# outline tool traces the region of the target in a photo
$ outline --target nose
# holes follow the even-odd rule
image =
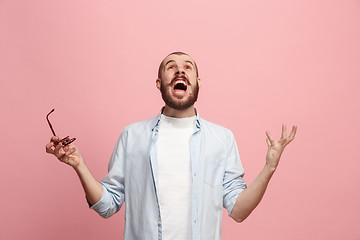
[[[178,69],[176,73],[176,75],[183,74],[185,74],[184,70],[182,69]]]

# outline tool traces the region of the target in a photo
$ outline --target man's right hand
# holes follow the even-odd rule
[[[71,166],[76,169],[78,167],[83,163],[83,159],[78,149],[75,145],[71,143],[71,144],[65,146],[60,142],[61,138],[57,136],[54,136],[46,146],[46,151],[47,153],[55,155],[60,161],[65,163]]]

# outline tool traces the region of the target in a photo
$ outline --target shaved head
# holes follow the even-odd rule
[[[158,70],[158,78],[161,78],[161,74],[163,70],[165,65],[164,61],[168,56],[173,55],[186,55],[190,57],[191,59],[190,55],[186,54],[188,53],[180,52],[173,52],[169,54],[168,54],[161,63]],[[195,60],[194,63],[196,71],[197,77],[199,77],[198,70]]]

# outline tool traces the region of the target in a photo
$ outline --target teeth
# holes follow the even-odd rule
[[[185,81],[183,80],[177,80],[175,83],[175,84],[182,83],[182,84],[187,85]]]
[[[181,90],[186,91],[187,89],[187,85],[186,81],[182,79],[179,79],[175,81],[173,86],[174,90]]]

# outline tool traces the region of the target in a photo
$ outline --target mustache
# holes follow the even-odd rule
[[[191,85],[188,79],[185,75],[176,75],[172,80],[170,84],[170,85],[174,84],[177,79],[181,79],[185,81],[187,84],[187,85]]]

